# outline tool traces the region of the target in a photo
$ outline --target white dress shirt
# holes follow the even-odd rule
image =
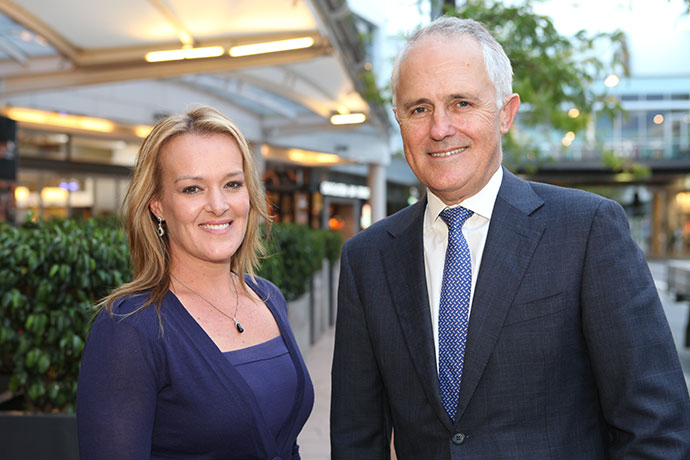
[[[423,233],[425,270],[437,364],[438,366],[438,318],[445,257],[448,241],[448,227],[439,215],[448,206],[439,198],[427,190],[427,204],[424,217]],[[500,166],[485,186],[476,194],[459,204],[450,207],[462,206],[474,213],[463,225],[462,231],[470,249],[472,275],[470,299],[470,312],[476,284],[491,217],[496,198],[502,181],[503,171]]]

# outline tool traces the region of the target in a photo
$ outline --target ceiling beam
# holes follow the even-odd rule
[[[304,49],[233,58],[226,55],[222,57],[154,63],[147,63],[143,60],[135,63],[81,67],[63,71],[46,72],[34,74],[12,75],[0,79],[0,94],[12,95],[43,90],[51,90],[79,86],[145,79],[158,79],[188,74],[229,71],[252,67],[277,66],[306,61],[332,53],[330,46],[314,46]]]
[[[322,98],[316,98],[297,92],[294,88],[287,85],[278,85],[273,81],[261,78],[254,75],[240,73],[232,76],[237,79],[279,95],[288,99],[293,100],[317,113],[322,117],[326,118],[331,117],[334,107],[331,101],[331,96],[319,88]],[[293,77],[302,79],[299,73],[293,72],[289,72]],[[287,72],[285,68],[281,70]]]
[[[9,0],[0,0],[0,11],[22,26],[43,38],[62,55],[73,61],[78,57],[79,50],[48,26],[37,18],[16,4]]]
[[[12,75],[22,75],[36,73],[58,71],[70,69],[74,68],[72,62],[61,56],[48,56],[42,57],[27,58],[26,62],[22,63],[12,60],[0,60],[0,79]]]
[[[27,64],[28,60],[27,56],[19,49],[11,43],[4,38],[0,37],[0,49],[10,56],[13,60],[22,66],[24,66]]]
[[[191,33],[170,7],[161,0],[148,0],[166,19],[178,32],[179,38],[183,46],[195,46],[195,41]]]

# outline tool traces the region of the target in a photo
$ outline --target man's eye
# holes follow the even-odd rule
[[[470,104],[466,101],[459,101],[457,104],[458,106],[463,107],[468,107]]]
[[[423,107],[417,107],[412,110],[412,113],[423,113],[427,110]]]
[[[184,188],[183,187],[182,193],[187,194],[193,194],[199,191],[199,187],[194,185],[195,186],[188,186]]]

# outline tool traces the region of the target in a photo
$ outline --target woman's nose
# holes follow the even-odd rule
[[[229,205],[227,201],[226,197],[222,190],[215,188],[210,188],[208,194],[207,211],[214,213],[216,215],[220,215],[229,209]]]

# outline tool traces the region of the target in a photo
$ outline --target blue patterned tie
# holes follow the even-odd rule
[[[469,247],[462,233],[462,226],[474,212],[461,207],[443,209],[440,216],[448,226],[448,242],[443,273],[439,312],[439,376],[440,390],[443,404],[451,419],[455,420],[462,375],[468,324],[469,303],[471,287],[471,261]]]

